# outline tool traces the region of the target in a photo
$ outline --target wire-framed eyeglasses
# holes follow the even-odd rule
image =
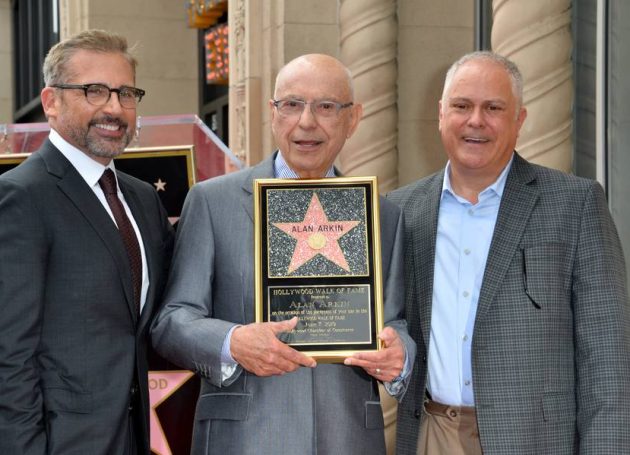
[[[311,102],[307,102],[299,99],[283,99],[279,100],[271,100],[278,112],[282,117],[291,118],[299,117],[302,113],[306,105],[309,105],[313,115],[319,118],[334,118],[338,116],[341,110],[353,106],[353,102],[342,103],[326,100],[315,100]]]
[[[74,89],[83,90],[86,98],[89,103],[95,106],[102,106],[108,103],[112,92],[117,93],[120,105],[124,108],[131,109],[136,108],[139,103],[146,92],[139,88],[124,86],[117,88],[111,88],[106,85],[97,83],[80,85],[76,84],[53,84],[51,87],[62,89]]]

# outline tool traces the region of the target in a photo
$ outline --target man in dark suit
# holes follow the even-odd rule
[[[164,304],[152,328],[153,343],[158,351],[173,362],[197,372],[203,378],[195,418],[193,454],[337,454],[352,455],[383,454],[385,450],[383,420],[377,381],[383,382],[393,396],[401,397],[406,387],[405,379],[415,354],[415,345],[408,335],[403,317],[402,220],[399,209],[385,199],[381,201],[381,227],[385,329],[379,335],[386,345],[384,350],[359,354],[346,359],[346,364],[321,364],[277,340],[277,333],[292,330],[297,320],[254,324],[254,280],[253,181],[258,178],[322,178],[335,176],[334,161],[347,139],[355,131],[361,115],[361,106],[353,103],[352,81],[348,70],[335,58],[317,54],[298,57],[280,71],[276,81],[275,99],[270,101],[272,130],[280,151],[252,168],[206,181],[193,187],[188,195],[179,224],[173,263]]]
[[[407,285],[406,304],[410,333],[418,345],[419,356],[406,399],[399,408],[397,435],[399,454],[613,454],[630,453],[630,323],[624,261],[620,242],[599,183],[528,163],[513,150],[527,113],[522,105],[522,76],[511,61],[487,51],[462,56],[447,73],[439,114],[440,135],[449,160],[446,169],[392,193],[389,198],[399,204],[405,214]]]
[[[83,32],[52,47],[44,63],[45,86],[40,97],[51,128],[50,136],[40,149],[18,167],[0,176],[0,383],[0,454],[149,454],[147,355],[149,325],[162,289],[172,246],[172,230],[154,188],[128,175],[116,173],[112,159],[121,154],[134,134],[136,107],[144,92],[134,87],[136,59],[129,54],[124,37],[97,30]]]

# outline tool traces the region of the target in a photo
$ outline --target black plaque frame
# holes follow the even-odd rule
[[[357,351],[377,351],[383,347],[377,335],[383,327],[383,300],[378,189],[376,177],[341,177],[315,180],[258,179],[254,182],[255,208],[255,313],[257,322],[279,321],[297,316],[301,319],[295,330],[280,338],[296,349],[322,362],[340,362]],[[317,231],[338,228],[342,233],[335,241],[344,259],[332,253],[319,253],[318,236],[330,239]],[[325,218],[325,223],[307,221],[313,203]],[[295,259],[300,241],[310,258],[301,262]],[[307,240],[294,238],[302,231]]]
[[[116,169],[131,175],[155,186],[161,201],[166,210],[171,223],[175,223],[181,214],[185,198],[189,190],[196,182],[195,169],[194,146],[189,145],[181,146],[151,147],[126,148],[124,153],[115,158]],[[168,185],[165,192],[159,191],[156,181],[158,177],[164,178]]]

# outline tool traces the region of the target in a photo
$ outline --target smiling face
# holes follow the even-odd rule
[[[346,141],[354,132],[361,116],[362,109],[360,105],[354,105],[340,110],[338,115],[330,118],[319,118],[313,115],[309,103],[300,116],[284,117],[280,115],[270,100],[272,130],[275,141],[289,167],[302,178],[320,178],[325,176]],[[324,55],[310,55],[300,57],[286,65],[279,73],[276,83],[275,100],[294,99],[309,102],[326,100],[344,104],[352,101],[351,81],[346,70],[338,60]]]
[[[117,94],[112,93],[108,102],[102,106],[95,106],[87,102],[84,91],[79,89],[62,90],[46,86],[41,92],[42,104],[50,125],[54,129],[66,140],[95,160],[106,166],[115,157],[121,154],[135,134],[136,110],[124,108],[120,105]],[[69,60],[63,83],[80,85],[94,83],[104,84],[111,88],[118,88],[122,86],[134,86],[134,71],[128,60],[121,53],[108,53],[79,50]]]
[[[526,116],[526,110],[522,108],[514,93],[511,79],[505,69],[498,63],[486,59],[470,60],[461,66],[454,75],[450,85],[440,102],[439,127],[443,144],[451,164],[452,178],[471,177],[486,186],[495,181],[509,161],[516,144],[519,132]]]

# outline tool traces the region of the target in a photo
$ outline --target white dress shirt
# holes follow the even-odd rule
[[[115,224],[115,220],[104,194],[98,182],[106,168],[110,168],[116,176],[113,159],[106,167],[91,158],[86,154],[63,139],[54,129],[50,129],[49,139],[62,154],[66,157],[92,190],[99,200]],[[140,231],[129,207],[120,189],[116,175],[117,188],[118,196],[132,225],[137,237],[141,252],[142,260],[142,283],[140,305],[141,311],[144,306],[149,286],[148,268],[145,251]]]

